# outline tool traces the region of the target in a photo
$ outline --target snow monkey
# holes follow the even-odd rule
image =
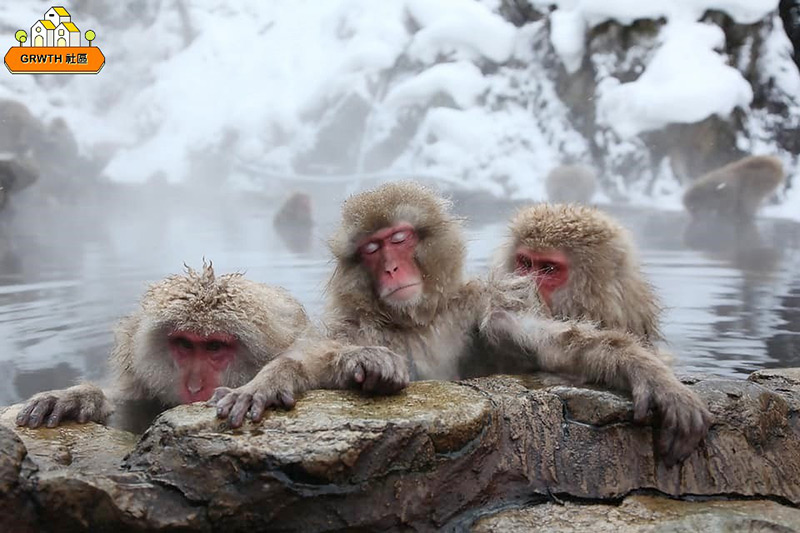
[[[583,165],[562,165],[555,168],[547,175],[545,183],[549,202],[564,202],[589,203],[595,194],[597,177],[593,168]]]
[[[509,238],[496,254],[495,265],[501,272],[515,272],[533,278],[543,301],[554,317],[561,319],[588,319],[604,329],[614,329],[631,333],[648,347],[663,339],[659,327],[661,307],[651,286],[642,274],[631,235],[625,228],[610,216],[595,208],[571,204],[537,204],[520,210],[511,220]]]
[[[710,172],[696,180],[686,191],[683,198],[684,207],[695,217],[701,218],[710,215],[718,218],[744,222],[751,220],[766,197],[775,191],[784,179],[784,172],[780,160],[774,157],[762,156],[749,156]]]
[[[43,424],[52,428],[64,420],[105,422],[117,403],[126,400],[158,400],[162,408],[209,399],[217,386],[239,386],[249,381],[263,366],[291,344],[308,323],[304,308],[283,289],[249,281],[237,273],[215,276],[212,264],[204,264],[200,272],[187,267],[185,275],[173,275],[150,286],[141,300],[139,309],[119,322],[116,331],[115,342],[110,361],[116,380],[109,392],[110,401],[99,387],[86,383],[65,389],[39,393],[26,403],[16,419],[17,425],[35,428]]]
[[[377,382],[387,391],[405,386],[407,365],[413,379],[459,379],[459,363],[465,358],[508,358],[515,371],[539,370],[573,374],[585,380],[631,391],[636,421],[643,421],[651,408],[658,414],[661,426],[657,442],[665,462],[670,465],[685,458],[705,435],[712,419],[701,398],[677,380],[668,367],[627,332],[599,329],[589,322],[555,320],[549,317],[531,280],[515,275],[468,281],[463,278],[465,243],[460,223],[451,213],[449,202],[415,182],[391,183],[351,197],[344,203],[341,225],[329,243],[337,263],[328,285],[328,304],[324,322],[327,338],[305,339],[271,362],[248,384],[237,389],[218,389],[210,401],[221,418],[229,417],[232,427],[241,425],[246,415],[256,421],[262,418],[265,406],[292,406],[295,395],[309,388],[347,386],[373,388]]]
[[[310,250],[312,245],[312,230],[313,222],[311,197],[305,193],[294,193],[285,201],[273,219],[273,225],[279,237],[290,251],[301,253]]]

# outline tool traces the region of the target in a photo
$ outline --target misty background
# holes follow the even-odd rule
[[[793,183],[797,171],[800,77],[785,23],[794,2],[724,0],[601,1],[479,0],[274,0],[267,2],[176,0],[81,0],[65,5],[81,32],[92,29],[107,61],[99,75],[0,75],[0,161],[13,161],[0,214],[0,405],[85,379],[103,381],[115,320],[134,308],[147,283],[210,259],[218,273],[239,270],[252,279],[287,287],[316,318],[321,313],[324,284],[331,266],[325,244],[346,195],[394,178],[418,178],[449,193],[468,220],[469,273],[482,274],[516,206],[545,199],[544,176],[559,163],[582,163],[598,170],[599,190],[592,201],[620,217],[635,235],[644,267],[666,305],[665,330],[679,370],[741,376],[758,368],[800,365],[799,191]],[[688,184],[710,170],[748,154],[778,156],[788,176],[749,232],[692,226],[679,201]],[[32,1],[0,5],[0,40],[13,47],[15,30],[28,29],[53,4]],[[310,195],[314,225],[289,232],[272,222],[277,210],[294,192]]]

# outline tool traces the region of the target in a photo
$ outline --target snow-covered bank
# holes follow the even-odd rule
[[[0,97],[23,101],[39,118],[63,117],[75,132],[83,153],[110,145],[117,147],[104,172],[117,181],[142,182],[159,175],[173,181],[192,178],[269,186],[271,174],[424,173],[503,196],[543,198],[543,178],[552,167],[563,162],[584,162],[602,168],[603,201],[611,198],[675,208],[687,176],[716,161],[714,150],[695,156],[671,137],[670,128],[694,124],[717,115],[729,128],[741,153],[777,153],[794,173],[797,156],[779,140],[800,123],[800,76],[791,60],[789,43],[775,14],[778,0],[550,0],[480,0],[365,0],[179,1],[151,0],[134,9],[109,1],[75,3],[73,17],[81,29],[93,28],[108,61],[99,76],[44,77],[10,76],[0,87]],[[13,45],[13,30],[31,25],[51,4],[38,2],[0,4],[0,27]],[[781,194],[784,205],[772,211],[800,218],[798,186]],[[516,26],[507,14],[511,3],[537,12]],[[726,12],[731,22],[704,17],[708,9]]]

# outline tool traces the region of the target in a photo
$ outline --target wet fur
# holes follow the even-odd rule
[[[662,308],[652,287],[642,274],[632,236],[625,228],[610,216],[595,208],[572,204],[538,204],[520,210],[511,220],[508,240],[496,253],[495,268],[510,274],[515,268],[515,252],[520,245],[535,250],[562,250],[569,259],[571,272],[567,285],[553,292],[552,313],[556,318],[589,320],[602,328],[631,332],[649,346],[663,339],[659,325]]]
[[[512,275],[496,275],[487,280],[463,281],[464,244],[460,221],[450,214],[450,204],[430,190],[413,182],[392,183],[351,197],[344,205],[341,225],[329,244],[337,262],[328,286],[328,305],[324,320],[324,333],[313,339],[304,339],[266,367],[248,384],[235,390],[222,390],[211,399],[220,417],[230,417],[232,426],[240,426],[247,415],[260,421],[265,405],[293,406],[295,396],[310,388],[326,387],[337,388],[358,386],[371,393],[400,389],[410,379],[455,379],[463,377],[462,362],[476,360],[490,367],[517,372],[539,369],[572,374],[585,380],[629,390],[633,395],[636,420],[643,420],[651,408],[662,414],[662,429],[658,443],[668,465],[684,458],[705,434],[711,419],[701,400],[675,378],[667,366],[651,351],[642,346],[635,336],[623,331],[597,329],[594,324],[575,320],[554,320],[544,310],[535,287],[528,278]],[[415,257],[424,278],[424,295],[413,306],[388,306],[377,296],[368,271],[358,260],[357,245],[365,236],[402,221],[414,225],[420,238]],[[299,364],[292,376],[280,375],[286,357]],[[353,372],[371,374],[362,386],[358,384]],[[276,388],[287,394],[290,401],[275,394]]]
[[[165,407],[178,405],[180,400],[177,390],[179,377],[178,371],[168,350],[168,334],[174,330],[189,330],[204,334],[224,332],[237,337],[239,349],[234,360],[221,377],[223,385],[233,387],[245,384],[269,361],[290,346],[308,326],[308,319],[302,306],[283,289],[250,281],[238,273],[216,276],[211,264],[204,264],[200,271],[187,267],[185,274],[171,276],[150,286],[141,300],[139,309],[121,320],[115,329],[115,344],[110,357],[110,363],[115,379],[108,396],[115,402],[133,400],[157,400]],[[90,384],[83,384],[60,391],[49,391],[35,396],[29,401],[28,407],[48,398],[55,398],[54,409],[58,401],[84,404],[75,412],[88,413],[84,419],[103,423],[114,409],[98,387]]]

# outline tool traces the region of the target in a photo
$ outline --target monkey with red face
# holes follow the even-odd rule
[[[609,215],[595,208],[572,204],[537,204],[520,210],[511,220],[509,238],[496,254],[495,269],[508,273],[515,272],[533,279],[545,304],[554,317],[561,319],[587,319],[602,328],[626,331],[636,336],[649,347],[663,339],[660,329],[661,306],[653,289],[641,271],[632,237],[626,229]]]
[[[241,425],[246,416],[259,421],[268,405],[292,406],[296,395],[310,388],[352,386],[388,392],[402,388],[408,379],[407,364],[414,379],[457,379],[463,359],[487,357],[509,358],[509,367],[516,371],[540,370],[572,374],[585,380],[631,391],[635,420],[643,420],[650,409],[658,413],[661,427],[657,443],[667,465],[687,457],[706,433],[712,419],[701,399],[679,381],[657,356],[626,331],[598,329],[592,322],[552,319],[530,279],[514,275],[467,281],[463,277],[465,246],[459,221],[451,214],[449,202],[416,183],[391,183],[350,198],[344,203],[341,226],[329,243],[337,262],[328,286],[328,305],[324,321],[327,337],[306,338],[266,365],[250,383],[235,389],[219,388],[209,403],[235,427]]]
[[[96,386],[88,383],[61,390],[42,392],[30,399],[18,414],[16,421],[21,427],[56,426],[64,420],[106,422],[115,405],[128,400],[156,400],[162,409],[180,404],[208,400],[216,387],[242,385],[252,378],[263,365],[289,346],[309,324],[302,306],[283,289],[250,281],[238,274],[215,275],[211,264],[204,264],[201,272],[188,268],[186,274],[171,276],[149,287],[141,301],[140,308],[119,323],[110,362],[115,375],[115,382],[107,395]]]

